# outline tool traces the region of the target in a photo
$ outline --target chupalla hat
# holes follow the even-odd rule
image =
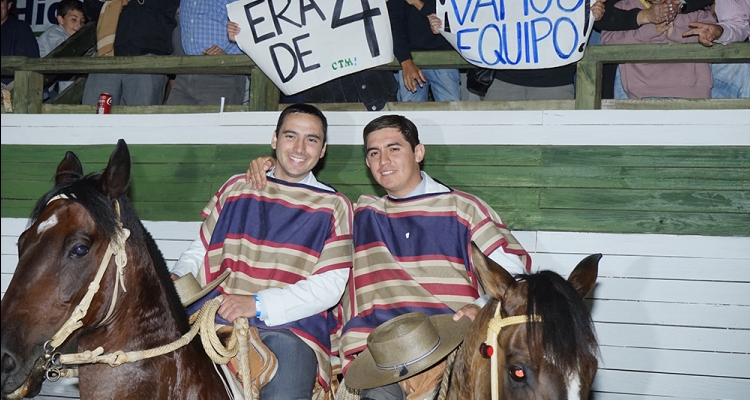
[[[226,269],[221,275],[204,287],[202,288],[192,273],[187,273],[173,282],[183,305],[186,307],[203,297],[214,289],[226,279],[230,274],[232,270]]]
[[[453,314],[446,314],[429,317],[424,313],[416,312],[399,316],[380,325],[369,334],[367,340],[367,347],[349,366],[345,378],[346,386],[353,389],[365,389],[387,385],[406,379],[428,369],[442,360],[463,341],[472,322],[467,316],[453,322]]]

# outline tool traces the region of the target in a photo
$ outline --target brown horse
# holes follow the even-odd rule
[[[84,176],[80,160],[71,152],[67,152],[55,175],[55,187],[41,198],[32,214],[29,227],[18,239],[19,262],[1,305],[2,355],[2,399],[14,399],[38,395],[49,364],[54,364],[52,338],[78,339],[79,351],[92,350],[102,346],[105,352],[147,350],[176,341],[189,330],[188,318],[176,292],[163,257],[131,206],[126,195],[130,181],[131,160],[127,145],[120,139],[102,175]],[[80,365],[80,396],[85,399],[199,399],[228,397],[221,377],[197,340],[169,354],[112,367],[106,364]],[[95,280],[100,264],[105,266],[99,289],[93,296],[80,321],[81,326],[69,335],[56,333],[84,299],[90,284]],[[110,246],[128,229],[130,234],[123,246],[127,261],[118,280],[117,252],[111,257]]]
[[[456,357],[447,398],[457,400],[478,399],[587,399],[597,369],[598,347],[592,320],[582,298],[594,287],[601,254],[591,255],[580,262],[566,281],[556,273],[549,271],[520,276],[518,281],[473,246],[472,259],[486,290],[493,298],[477,315]],[[494,397],[491,382],[493,361],[497,382]],[[494,351],[495,357],[485,357]],[[485,343],[493,348],[489,352]]]

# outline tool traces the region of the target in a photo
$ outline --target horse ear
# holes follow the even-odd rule
[[[126,193],[129,187],[131,171],[131,163],[130,154],[127,145],[123,139],[119,139],[115,149],[111,155],[107,167],[101,175],[98,184],[99,191],[106,195],[111,201]]]
[[[58,166],[55,177],[55,183],[57,184],[83,175],[83,169],[79,159],[73,152],[67,151],[64,158]]]
[[[484,255],[474,242],[471,243],[472,253],[472,259],[475,271],[477,271],[486,292],[494,298],[498,299],[502,298],[507,289],[516,282],[512,275],[499,265],[488,257]]]
[[[568,282],[572,285],[582,298],[586,296],[593,288],[598,274],[598,265],[599,261],[602,257],[602,254],[593,254],[580,261],[568,278]]]

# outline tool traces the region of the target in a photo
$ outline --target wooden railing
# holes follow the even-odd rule
[[[224,107],[226,111],[270,111],[279,109],[279,90],[246,55],[196,56],[102,57],[81,57],[95,42],[95,26],[89,23],[61,47],[43,59],[8,56],[2,57],[2,75],[15,75],[13,91],[13,113],[93,113],[94,106],[67,104],[42,104],[42,89],[58,74],[118,73],[193,74],[245,74],[251,77],[249,105]],[[600,109],[603,105],[601,97],[602,65],[608,63],[643,62],[703,62],[750,63],[750,43],[733,43],[726,46],[718,45],[708,48],[696,43],[675,45],[665,44],[614,45],[587,47],[583,58],[577,65],[576,100],[505,102],[411,103],[391,104],[390,109],[412,110],[441,108],[466,110],[477,109]],[[750,108],[750,99],[715,100],[705,99],[671,99],[664,101],[606,101],[609,108]],[[434,51],[430,52],[413,52],[414,62],[422,68],[468,68],[472,67],[455,51]],[[120,106],[112,108],[115,113],[156,113],[217,112],[216,106]],[[63,96],[64,101],[80,102],[83,82],[79,84]],[[361,103],[329,105],[321,108],[344,110],[365,110]],[[398,70],[400,64],[396,60],[377,69]]]

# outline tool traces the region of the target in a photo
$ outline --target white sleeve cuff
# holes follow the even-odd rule
[[[261,306],[261,312],[260,319],[269,326],[276,326],[299,320],[316,314],[329,309],[338,303],[342,296],[348,280],[350,269],[336,269],[317,275],[312,275],[305,279],[284,288],[270,288],[257,292]]]

